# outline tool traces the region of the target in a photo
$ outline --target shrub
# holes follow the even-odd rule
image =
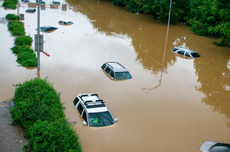
[[[2,6],[6,7],[7,8],[14,9],[18,8],[16,6],[17,2],[16,4],[12,1],[6,1],[4,2],[3,2]]]
[[[30,135],[30,140],[26,148],[33,149],[33,151],[51,151],[58,152],[73,151],[77,151],[75,152],[81,151],[81,149],[78,140],[78,136],[75,131],[67,122],[64,118],[62,118],[51,122],[38,120],[32,127],[33,129],[30,130],[28,134]]]
[[[20,36],[16,38],[14,44],[17,45],[24,45],[31,46],[33,40],[32,37],[28,36]]]
[[[23,128],[25,132],[25,137],[29,139],[29,143],[25,147],[32,151],[68,151],[82,151],[78,141],[78,137],[73,128],[69,125],[65,119],[64,109],[60,100],[60,94],[54,89],[52,84],[45,79],[39,79],[35,78],[20,84],[15,85],[15,91],[13,99],[14,103],[14,107],[11,109],[13,124],[20,124]]]
[[[21,52],[23,53],[19,53],[17,56],[17,60],[16,61],[24,67],[36,67],[37,65],[37,59],[35,53],[25,52]]]
[[[11,48],[11,49],[13,53],[18,54],[24,52],[34,53],[34,52],[30,47],[23,45],[24,46],[17,45]]]
[[[19,21],[12,21],[8,22],[8,30],[12,31],[12,35],[25,35],[24,26],[23,28],[23,23]]]
[[[8,20],[19,20],[19,16],[14,14],[7,14],[5,18]]]

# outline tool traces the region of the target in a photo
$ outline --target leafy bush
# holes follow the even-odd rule
[[[25,132],[25,137],[29,139],[29,143],[24,147],[29,149],[31,151],[67,151],[81,151],[80,145],[78,141],[78,137],[73,128],[69,125],[65,119],[64,109],[60,100],[60,94],[54,89],[52,84],[45,79],[39,79],[35,78],[25,82],[22,84],[13,85],[16,87],[13,99],[14,103],[14,107],[11,109],[13,124],[20,124],[23,128]]]
[[[24,45],[31,46],[33,40],[32,37],[28,36],[20,36],[16,38],[14,44],[17,45]]]
[[[19,20],[19,16],[14,14],[7,14],[5,18],[8,20]]]
[[[24,45],[23,46],[17,45],[11,48],[11,49],[13,53],[18,54],[23,52],[27,52],[31,53],[35,52],[29,47]]]
[[[73,151],[77,151],[75,152],[81,151],[78,140],[78,136],[75,131],[67,122],[64,118],[61,118],[61,119],[54,121],[51,122],[38,120],[32,127],[33,129],[30,130],[28,134],[30,135],[30,140],[27,146],[27,148],[33,149],[33,151],[39,151],[37,152],[44,151],[52,151],[56,152]]]
[[[25,35],[24,26],[23,28],[23,23],[19,21],[9,21],[8,24],[8,30],[12,31],[12,35]]]
[[[25,52],[21,52],[23,53],[19,53],[17,56],[17,60],[16,61],[24,67],[36,67],[37,65],[37,59],[35,53]]]
[[[4,2],[3,2],[2,6],[6,7],[7,8],[14,9],[18,8],[16,6],[17,2],[16,4],[12,1],[6,1]]]

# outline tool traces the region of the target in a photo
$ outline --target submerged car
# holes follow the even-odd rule
[[[131,79],[132,77],[128,70],[123,66],[120,63],[116,62],[105,62],[101,67],[102,70],[106,73],[113,79],[118,80],[122,80]]]
[[[218,141],[213,141],[209,140],[211,141],[207,141],[202,144],[200,148],[201,151],[206,152],[230,152],[230,144],[217,142]]]
[[[41,26],[40,29],[41,32],[45,32],[52,31],[58,29],[57,27],[49,26]]]
[[[58,1],[52,1],[52,4],[59,5],[60,5],[60,2]]]
[[[72,25],[74,23],[71,21],[60,20],[58,23],[60,24],[67,25]]]
[[[25,12],[27,12],[32,13],[36,11],[36,9],[32,8],[27,9]]]
[[[106,106],[104,102],[99,98],[98,94],[86,93],[88,94],[79,94],[75,99],[73,102],[73,104],[76,109],[81,117],[82,117],[84,126],[85,125],[87,125],[90,127],[103,127],[113,125],[118,119],[116,118],[114,119],[111,114],[109,110]]]
[[[173,48],[172,52],[183,55],[185,58],[185,56],[191,58],[196,58],[201,56],[195,51],[184,47],[178,46],[180,47],[174,47],[174,50]]]

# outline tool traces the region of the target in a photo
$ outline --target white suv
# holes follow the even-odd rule
[[[114,119],[111,114],[107,107],[105,105],[103,101],[99,98],[97,94],[94,94],[89,93],[85,94],[80,94],[77,96],[73,102],[73,104],[76,109],[82,118],[83,119],[83,123],[84,125],[88,125],[90,127],[101,127],[113,125],[118,119],[116,118]]]

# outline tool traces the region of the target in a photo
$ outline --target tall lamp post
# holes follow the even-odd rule
[[[37,11],[37,70],[40,70],[40,44],[39,46],[40,42],[40,0],[38,0]]]

